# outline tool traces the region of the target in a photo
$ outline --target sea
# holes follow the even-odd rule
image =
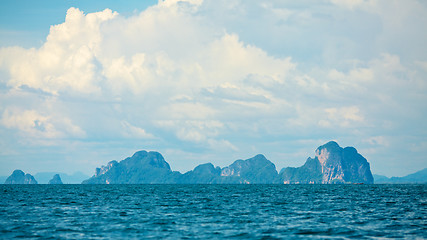
[[[427,185],[0,185],[0,239],[201,239],[427,239]]]

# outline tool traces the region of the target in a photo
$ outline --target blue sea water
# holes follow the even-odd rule
[[[0,239],[20,238],[31,239],[305,239],[309,238],[328,239],[379,239],[390,238],[427,239],[427,185],[0,185]]]

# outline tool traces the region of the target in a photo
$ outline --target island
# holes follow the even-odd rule
[[[217,167],[210,163],[202,164],[183,174],[177,171],[173,171],[160,153],[153,151],[137,151],[133,156],[120,161],[110,161],[107,165],[96,168],[95,173],[92,177],[82,182],[84,184],[350,184],[354,183],[363,184],[372,184],[374,181],[368,161],[352,147],[341,148],[336,142],[331,141],[317,148],[314,158],[308,158],[306,162],[303,166],[296,168],[285,168],[278,172],[274,164],[263,155],[261,154],[245,160],[237,160],[230,165],[223,168]]]

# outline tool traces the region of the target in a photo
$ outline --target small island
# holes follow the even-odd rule
[[[5,184],[37,184],[37,182],[34,177],[30,174],[26,174],[21,170],[16,170],[6,179]]]
[[[61,179],[59,174],[55,174],[51,180],[49,180],[48,184],[63,184],[62,180]]]

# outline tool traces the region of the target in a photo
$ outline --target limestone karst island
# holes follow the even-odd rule
[[[81,183],[86,184],[350,184],[354,183],[363,184],[374,184],[374,178],[371,172],[369,162],[352,147],[341,148],[334,140],[316,148],[314,158],[308,158],[302,167],[288,167],[277,171],[275,164],[261,154],[245,160],[237,160],[227,167],[222,168],[209,163],[202,164],[183,174],[177,171],[173,171],[160,153],[156,152],[139,151],[122,161],[110,161],[107,165],[96,169],[94,175]],[[6,179],[5,184],[37,184],[37,180],[31,175],[20,170],[16,170]],[[57,173],[49,182],[49,184],[62,184],[61,178]]]

